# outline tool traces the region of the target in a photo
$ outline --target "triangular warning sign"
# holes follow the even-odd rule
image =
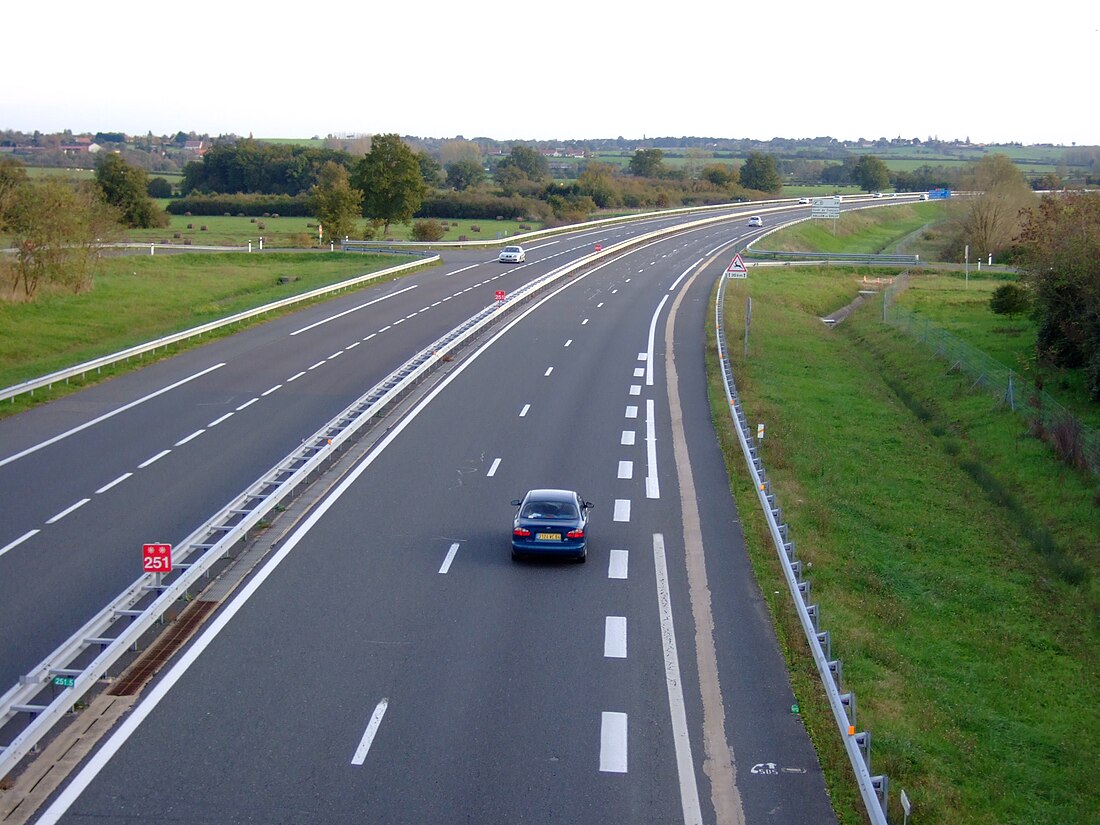
[[[738,252],[731,263],[725,271],[725,276],[732,278],[747,278],[747,269],[740,254]]]

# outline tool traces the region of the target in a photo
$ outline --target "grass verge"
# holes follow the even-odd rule
[[[931,224],[945,219],[945,204],[930,201],[886,207],[844,211],[836,222],[828,220],[812,220],[799,222],[769,235],[760,241],[760,249],[805,252],[871,254],[893,252],[899,241]]]
[[[1100,559],[1100,484],[1058,462],[1046,446],[1026,435],[1023,422],[976,394],[913,342],[880,323],[881,308],[871,303],[831,330],[817,319],[853,299],[861,272],[784,267],[730,286],[725,314],[734,371],[747,414],[768,425],[763,458],[823,614],[822,628],[832,631],[834,656],[843,659],[845,688],[857,695],[858,727],[873,733],[872,769],[891,778],[891,821],[902,820],[897,792],[904,788],[913,804],[915,822],[1087,824],[1100,810],[1100,786],[1095,781],[1100,735],[1098,644],[1100,640],[1100,587],[1091,572]],[[758,579],[771,608],[808,729],[816,745],[842,823],[863,821],[843,749],[823,697],[735,440],[712,349],[712,406]],[[748,359],[740,341],[746,292],[754,299]]]
[[[112,257],[104,260],[93,289],[82,293],[43,293],[33,302],[0,302],[0,386],[6,387],[173,333],[362,274],[391,267],[411,259],[394,255],[349,255],[341,253],[265,253],[261,255],[226,253]],[[8,415],[129,368],[122,364],[71,382],[0,404],[0,415]],[[184,342],[169,349],[168,355],[195,344]],[[261,323],[275,316],[267,315],[250,323]],[[220,334],[216,332],[200,339],[203,343]],[[146,355],[143,364],[154,356]]]

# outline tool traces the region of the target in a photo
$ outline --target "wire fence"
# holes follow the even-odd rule
[[[1000,363],[981,350],[896,303],[897,296],[907,285],[906,275],[901,275],[884,293],[883,320],[925,344],[935,356],[948,363],[949,369],[973,379],[971,390],[989,394],[999,403],[1026,418],[1033,434],[1047,441],[1067,463],[1100,475],[1100,432],[1083,424],[1076,416],[1046,392],[1029,384],[1020,373]]]

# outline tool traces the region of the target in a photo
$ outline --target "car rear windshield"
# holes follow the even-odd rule
[[[578,515],[576,507],[572,503],[556,501],[544,502],[535,501],[526,503],[521,514],[523,518],[542,519],[576,519]]]

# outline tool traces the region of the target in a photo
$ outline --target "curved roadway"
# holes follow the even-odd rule
[[[710,288],[748,232],[740,219],[643,246],[592,269],[521,312],[474,350],[390,432],[298,528],[155,683],[102,749],[93,755],[40,821],[176,822],[834,822],[816,757],[797,716],[782,658],[743,549],[740,528],[710,420],[703,358]],[[491,295],[642,228],[632,225],[531,243],[526,266],[503,266],[479,253],[448,254],[445,266],[312,307],[0,423],[0,493],[21,503],[0,521],[1,679],[15,680],[137,574],[136,547],[145,540],[176,540],[412,353],[493,300]],[[508,550],[509,500],[536,486],[574,487],[595,503],[587,565],[512,563]]]

